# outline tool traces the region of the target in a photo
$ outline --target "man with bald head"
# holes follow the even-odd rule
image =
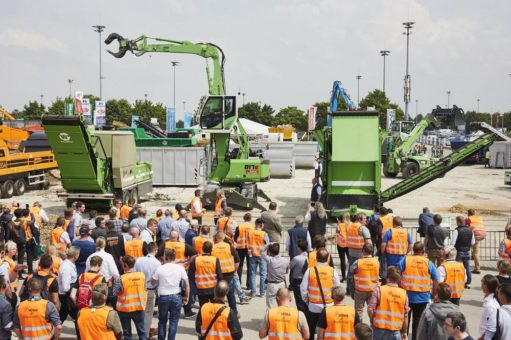
[[[176,253],[175,263],[182,264],[187,270],[189,263],[189,259],[197,254],[193,247],[180,241],[180,237],[178,232],[176,230],[172,230],[169,235],[169,240],[161,245],[163,246],[160,251],[162,255],[165,249],[174,249]]]
[[[139,228],[135,226],[131,227],[129,232],[132,238],[130,241],[125,242],[125,252],[126,256],[131,256],[135,258],[140,258],[146,256],[148,252],[147,249],[147,243],[142,240],[140,236],[141,232]]]
[[[306,318],[302,311],[298,311],[298,309],[290,306],[292,300],[290,291],[284,287],[278,290],[276,296],[277,307],[268,310],[262,322],[259,332],[259,337],[262,339],[266,337],[275,338],[276,335],[280,338],[298,338],[309,339],[309,330]]]

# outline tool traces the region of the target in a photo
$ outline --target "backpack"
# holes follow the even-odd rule
[[[49,288],[48,281],[51,279],[55,279],[54,275],[49,274],[45,276],[41,276],[36,273],[32,274],[34,275],[29,275],[26,280],[26,283],[24,291],[22,295],[20,295],[20,300],[23,301],[27,300],[30,297],[28,289],[28,285],[29,281],[33,278],[37,278],[41,280],[42,282],[42,288],[40,294],[41,298],[42,298],[49,301]]]
[[[11,233],[11,240],[16,243],[18,244],[22,244],[26,243],[26,233],[22,225],[21,221],[14,221],[12,225],[12,227],[10,231]]]
[[[102,275],[98,274],[92,279],[87,281],[85,279],[85,274],[81,274],[79,280],[79,286],[76,297],[76,305],[75,303],[77,309],[81,309],[89,306],[92,298],[92,289],[96,281],[100,279]]]

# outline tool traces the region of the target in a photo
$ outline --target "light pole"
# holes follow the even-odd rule
[[[96,25],[91,27],[95,28],[94,29],[94,31],[99,33],[99,88],[100,92],[99,95],[101,101],[102,99],[102,78],[103,80],[102,71],[102,62],[101,43],[101,34],[107,26],[100,25]]]
[[[187,112],[186,111],[186,101],[184,101],[182,102],[183,106],[183,113]]]
[[[173,104],[174,109],[176,110],[176,66],[179,65],[179,62],[175,61],[171,61],[171,63],[173,67]]]
[[[147,105],[147,100],[148,94],[146,93],[144,94],[145,102]]]
[[[72,95],[72,85],[74,81],[73,79],[68,79],[69,87],[69,96],[72,101],[73,96]]]
[[[417,118],[418,114],[418,104],[419,100],[417,98],[415,101],[416,107],[416,111],[415,109],[416,113],[415,117]]]
[[[42,93],[40,96],[41,100],[40,101],[41,107],[43,104],[43,99],[44,95]]]
[[[383,56],[383,92],[385,95],[385,85],[386,67],[386,55],[387,57],[390,53],[390,51],[388,50],[383,50],[381,51],[380,52],[381,56]]]
[[[450,107],[450,97],[451,91],[449,90],[445,93],[447,93],[447,109],[451,108]]]
[[[245,104],[245,97],[246,93],[245,92],[241,92],[241,89],[240,88],[238,92],[238,96],[241,95],[242,97],[242,103],[244,107]]]
[[[361,75],[357,75],[356,77],[357,81],[357,107],[359,106],[360,94],[360,80],[362,77]]]
[[[480,111],[480,100],[478,97],[477,102],[477,113],[481,112]]]
[[[406,30],[407,31],[402,33],[407,36],[406,37],[406,74],[404,80],[404,91],[405,113],[405,119],[409,119],[408,110],[408,105],[410,101],[411,87],[411,79],[409,73],[409,37],[411,33],[410,31],[414,24],[414,22],[404,22],[403,25]]]

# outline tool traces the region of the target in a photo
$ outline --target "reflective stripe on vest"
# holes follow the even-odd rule
[[[125,253],[127,256],[131,256],[135,258],[137,258],[144,257],[143,252],[143,241],[141,240],[130,240],[125,243]]]
[[[216,320],[212,326],[205,339],[206,340],[228,340],[232,339],[230,330],[228,326],[228,319],[230,312],[230,308],[226,307],[222,312]],[[208,327],[219,309],[225,305],[215,303],[207,302],[202,306],[200,311],[201,317],[201,334],[204,335]]]
[[[307,265],[308,269],[310,269],[315,266],[318,262],[317,261],[317,252],[315,249],[308,254],[307,261]],[[326,264],[330,265],[330,254],[329,254],[327,259]]]
[[[189,265],[187,261],[186,260],[185,252],[186,246],[183,242],[175,241],[168,241],[166,242],[165,243],[165,249],[172,249],[175,251],[176,257],[176,263],[182,265],[187,269],[188,269]]]
[[[369,257],[371,258],[359,258],[357,261],[357,271],[354,275],[355,289],[361,292],[371,292],[375,289],[378,284],[379,280],[379,262],[377,258]]]
[[[389,229],[393,228],[393,218],[392,214],[388,214],[380,218],[380,220],[382,224],[382,235],[384,236]]]
[[[309,269],[308,296],[309,302],[317,304],[323,304],[323,300],[319,286],[318,280],[320,280],[322,288],[325,304],[333,303],[331,292],[333,288],[334,273],[334,269],[327,265],[319,265]],[[316,275],[314,268],[317,268],[319,276],[319,279]]]
[[[464,290],[465,282],[465,270],[463,264],[459,262],[455,261],[447,261],[441,264],[445,269],[446,276],[444,282],[450,286],[451,290],[451,298],[461,298]]]
[[[335,340],[342,339],[349,340],[354,339],[355,335],[354,333],[355,331],[354,327],[355,321],[355,310],[353,306],[347,306],[342,305],[338,306],[330,306],[325,309],[327,327],[324,334],[324,340]]]
[[[105,306],[98,308],[93,308],[87,307],[80,310],[79,318],[77,320],[78,327],[80,334],[81,339],[90,339],[99,338],[102,340],[116,340],[116,337],[114,331],[108,329],[107,320],[109,312],[113,310],[112,308]]]
[[[202,255],[195,258],[195,269],[196,267],[195,276],[195,284],[198,289],[206,289],[215,287],[217,283],[216,266],[216,257],[208,255]]]
[[[248,223],[242,223],[238,228],[239,234],[236,247],[238,249],[248,249],[248,239],[249,231],[251,230],[255,230],[254,226],[252,224]]]
[[[302,336],[298,327],[299,323],[299,313],[297,309],[292,307],[286,306],[281,306],[270,309],[268,312],[268,340],[289,339],[302,339]]]
[[[145,288],[146,283],[145,274],[141,272],[129,272],[121,276],[122,290],[118,295],[116,309],[117,311],[126,312],[140,311],[145,310],[145,306],[147,301],[147,292]]]
[[[347,228],[347,244],[348,248],[361,249],[362,249],[364,244],[364,238],[360,234],[361,223],[351,223]]]
[[[261,255],[261,251],[265,244],[265,238],[266,232],[262,230],[260,230],[255,229],[249,231],[248,249],[251,250],[253,256],[258,257],[262,256]]]
[[[340,223],[338,224],[337,237],[337,244],[338,246],[343,248],[347,247],[347,227],[345,223]]]
[[[203,249],[202,251],[203,246],[206,241],[212,242],[212,240],[203,236],[199,235],[194,240],[194,248],[196,252],[200,255],[204,254],[203,253]]]
[[[391,237],[388,241],[385,250],[385,252],[389,254],[400,255],[406,255],[408,251],[408,233],[406,229],[402,228],[392,228],[391,233]]]
[[[48,340],[53,337],[53,326],[46,319],[46,313],[48,301],[43,299],[39,300],[28,300],[21,302],[18,308],[18,316],[21,332],[24,339],[33,339]]]
[[[372,323],[377,328],[393,331],[401,330],[404,322],[404,318],[406,299],[406,291],[402,288],[385,285],[380,287],[380,300],[375,310]]]
[[[233,255],[231,253],[231,248],[229,244],[225,242],[222,242],[214,244],[213,249],[211,254],[219,260],[221,268],[222,273],[231,273],[235,271],[235,264]]]
[[[431,289],[431,276],[429,272],[429,261],[426,257],[419,255],[415,255],[411,256],[406,256],[405,261],[405,269],[402,274],[401,283],[401,287],[408,291],[417,292],[429,292]]]

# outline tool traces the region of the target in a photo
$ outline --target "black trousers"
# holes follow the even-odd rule
[[[246,260],[247,275],[245,287],[249,287],[249,285],[251,274],[249,268],[249,260],[248,249],[238,249],[237,251],[240,259],[239,266],[237,272],[240,282],[241,285],[242,283],[242,278],[243,266]]]
[[[66,293],[68,294],[59,294],[59,300],[61,304],[59,314],[61,322],[64,322],[67,318],[69,315],[74,320],[76,320],[77,316],[77,310],[75,306],[70,297],[70,293]]]
[[[301,280],[297,279],[293,279],[291,282],[291,288],[292,288],[295,300],[295,303],[299,311],[302,311],[306,316],[307,314],[307,309],[308,309],[307,305],[303,300],[301,296],[300,289]]]
[[[427,307],[429,303],[409,303],[410,311],[408,315],[408,328],[407,332],[409,333],[410,325],[410,320],[413,315],[412,331],[412,335],[411,339],[414,340],[417,338],[417,334],[416,334],[420,319],[423,313]]]
[[[200,307],[202,307],[202,305],[208,302],[214,298],[214,296],[209,294],[207,295],[198,295],[198,298]]]
[[[346,273],[347,267],[346,269],[346,264],[348,260],[349,252],[349,248],[345,247],[341,247],[337,246],[338,253],[340,258],[341,267],[341,271],[342,279],[346,279]]]
[[[450,301],[454,304],[459,306],[460,304],[460,298],[451,298]]]
[[[314,340],[315,338],[315,333],[320,314],[321,313],[313,313],[307,310],[306,317],[310,333],[310,337],[309,340]]]
[[[36,250],[35,249],[35,243],[33,242],[28,242],[26,243],[19,243],[17,244],[18,252],[18,264],[23,264],[25,260],[25,256],[26,254],[27,260],[28,273],[31,274],[33,273],[33,262]],[[20,270],[19,274],[19,278],[21,278],[22,273]]]

